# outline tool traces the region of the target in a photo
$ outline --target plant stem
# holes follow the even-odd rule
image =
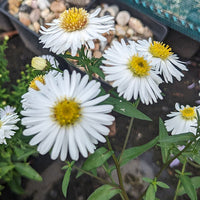
[[[118,186],[117,184],[113,183],[111,183],[97,176],[93,175],[93,174],[78,167],[74,165],[73,168],[77,169],[77,170],[90,176],[98,180],[99,181],[104,184],[110,185],[115,187]]]
[[[177,154],[175,155],[177,156],[175,156],[163,165],[163,166],[160,170],[155,177],[157,179],[158,179],[162,172],[168,167],[171,162],[177,158],[185,151],[187,150],[185,149],[188,149],[193,142],[194,141],[190,141],[185,147],[184,149]],[[139,198],[138,200],[142,200],[142,199],[146,193],[146,192],[148,188],[146,188],[146,189],[143,193]]]
[[[122,192],[122,196],[123,196],[125,200],[129,200],[129,198],[124,188],[123,181],[120,168],[120,165],[117,158],[116,157],[114,153],[113,152],[112,157],[116,167],[118,178],[119,182],[119,186]],[[108,147],[110,151],[113,151],[111,144],[107,136],[106,138],[106,142],[107,140]]]
[[[128,141],[131,131],[133,124],[134,118],[132,117],[130,121],[127,133],[124,144],[122,150],[119,160],[119,164],[121,161],[121,159],[124,152],[126,148]],[[140,101],[138,100],[135,105],[136,109],[138,106]]]
[[[178,195],[179,188],[181,183],[180,179],[179,179],[175,193],[174,200],[176,200]],[[187,161],[185,158],[185,161],[184,161],[182,169],[181,174],[184,174]]]

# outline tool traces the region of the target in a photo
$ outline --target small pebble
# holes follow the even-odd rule
[[[145,30],[143,25],[141,21],[140,20],[133,17],[131,17],[129,21],[129,27],[131,28],[136,32],[140,34],[143,34]]]
[[[63,2],[59,1],[60,2],[54,1],[53,1],[50,6],[51,11],[53,11],[55,13],[60,13],[66,10],[66,7]]]
[[[39,20],[40,18],[40,9],[36,9],[32,10],[32,12],[30,14],[30,18],[31,22],[35,22]]]
[[[29,17],[29,14],[23,12],[19,12],[19,21],[23,24],[27,26],[29,26],[31,23],[31,21]]]
[[[130,19],[130,13],[127,11],[121,11],[117,14],[116,19],[116,21],[118,25],[124,26],[127,25]]]
[[[102,53],[99,51],[94,51],[93,54],[94,57],[97,58],[101,58],[102,57]]]

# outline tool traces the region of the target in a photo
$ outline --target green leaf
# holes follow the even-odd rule
[[[117,188],[115,188],[109,185],[104,185],[98,188],[89,196],[87,200],[109,200],[117,194],[121,193],[121,190]]]
[[[105,76],[101,69],[97,66],[92,66],[88,65],[88,69],[92,72],[97,74],[102,78],[103,78],[104,80]]]
[[[168,189],[170,188],[168,185],[160,181],[159,180],[156,184],[160,187]]]
[[[189,197],[190,197],[191,200],[197,200],[197,194],[195,189],[190,178],[188,176],[182,175],[181,174],[180,179],[182,184],[184,188],[184,189]]]
[[[8,165],[8,163],[4,162],[6,163],[1,162],[0,173],[0,177],[2,177],[15,167],[14,165]]]
[[[15,163],[15,169],[23,176],[27,178],[32,179],[38,181],[42,181],[42,177],[27,163]]]
[[[69,168],[67,169],[63,179],[62,186],[62,191],[65,198],[66,198],[67,194],[68,184],[69,186],[70,177],[72,169],[71,167],[67,167]]]
[[[134,159],[148,150],[154,146],[155,146],[158,141],[158,136],[149,142],[143,145],[137,147],[133,147],[125,150],[121,157],[121,161],[120,164],[121,166],[125,164],[131,160]]]
[[[196,189],[200,188],[200,176],[198,176],[190,178],[191,181],[193,186],[194,186],[195,190]],[[182,184],[179,189],[178,194],[180,196],[186,193]]]
[[[161,140],[167,137],[169,137],[168,134],[167,130],[164,124],[162,119],[160,117],[159,119],[159,140]],[[169,146],[165,144],[167,143],[165,143],[161,142],[160,146],[161,150],[162,158],[163,163],[166,163],[169,155],[168,151],[169,153]]]
[[[102,147],[98,149],[92,154],[91,154],[83,164],[82,168],[80,168],[86,171],[89,171],[98,167],[104,164],[104,162],[110,158],[113,153],[114,152],[109,151],[104,147]],[[81,172],[80,171],[76,177],[77,178],[84,173]]]
[[[132,104],[129,102],[125,100],[121,100],[116,98],[110,97],[103,102],[105,105],[105,103],[110,104],[114,106],[114,111],[129,117],[132,117],[143,120],[152,121],[150,118],[140,111]]]
[[[17,180],[16,182],[16,179],[11,180],[13,181],[8,182],[8,184],[11,190],[17,194],[23,194],[24,192],[23,188],[21,186],[18,182]]]
[[[143,181],[150,183],[154,182],[153,181],[152,179],[147,177],[143,177],[143,179],[142,177]]]
[[[155,198],[156,191],[154,185],[150,184],[148,188],[145,196],[145,200],[155,200],[156,196]]]
[[[193,133],[184,133],[182,134],[169,136],[161,139],[159,139],[160,144],[161,143],[173,143],[171,144],[185,141],[194,141],[196,139]]]

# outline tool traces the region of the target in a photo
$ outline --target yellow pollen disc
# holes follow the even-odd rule
[[[30,87],[35,90],[39,91],[39,89],[36,84],[36,83],[34,82],[39,81],[43,84],[45,84],[44,76],[40,75],[36,77],[35,77],[31,82],[29,86]]]
[[[66,31],[68,32],[72,32],[78,30],[84,29],[86,26],[88,22],[88,14],[86,10],[82,8],[76,9],[78,8],[72,7],[65,11],[61,14],[59,20],[60,18],[60,27]]]
[[[69,100],[65,98],[65,99],[61,100],[63,101],[58,101],[55,106],[54,106],[52,110],[53,114],[52,116],[57,123],[61,126],[67,126],[72,125],[80,118],[81,114],[81,109],[78,103],[73,100]]]
[[[182,110],[180,110],[181,113],[183,118],[187,120],[191,120],[195,118],[196,118],[197,115],[196,114],[195,107],[186,107]]]
[[[169,56],[173,54],[172,49],[167,45],[161,42],[162,43],[155,41],[154,40],[153,44],[151,44],[149,48],[149,52],[155,57],[160,58],[164,60],[168,58]]]
[[[137,56],[133,56],[130,60],[128,64],[129,69],[131,70],[135,77],[136,76],[143,77],[149,75],[149,72],[151,68],[146,60],[142,57]]]

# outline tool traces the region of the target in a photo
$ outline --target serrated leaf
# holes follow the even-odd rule
[[[191,200],[197,200],[197,194],[195,189],[190,178],[188,176],[182,175],[181,174],[180,179],[182,184],[184,188],[184,189],[189,197],[190,197]]]
[[[87,200],[109,200],[116,195],[122,192],[121,191],[121,190],[117,188],[115,188],[109,185],[104,185],[98,188],[89,196]]]
[[[145,196],[145,200],[155,200],[156,196],[155,198],[156,191],[155,188],[151,183],[148,188]]]
[[[62,186],[62,192],[65,198],[66,198],[67,194],[68,184],[69,186],[70,177],[72,169],[71,167],[67,167],[69,168],[67,169],[63,179]]]
[[[161,140],[167,137],[168,137],[168,133],[166,128],[164,124],[162,119],[160,117],[159,119],[159,140]],[[166,143],[161,142],[160,146],[161,150],[162,158],[163,163],[166,163],[169,155],[169,148],[167,144],[166,146]]]
[[[148,150],[154,146],[155,146],[158,141],[158,136],[149,142],[143,145],[137,147],[133,147],[125,150],[121,157],[120,167],[121,166],[122,166],[131,160],[134,159]]]
[[[42,177],[27,163],[14,163],[15,167],[16,170],[23,176],[30,179],[38,181],[42,181]]]
[[[193,133],[184,133],[182,134],[169,136],[161,139],[159,139],[160,144],[161,143],[173,143],[171,144],[185,141],[194,141],[196,139]]]
[[[160,181],[158,181],[157,184],[158,186],[164,188],[169,189],[170,187],[166,184]]]
[[[191,181],[193,186],[194,186],[195,190],[196,189],[200,188],[200,176],[198,176],[190,178]],[[182,184],[179,189],[178,194],[180,196],[186,193]]]
[[[89,171],[98,167],[104,164],[104,162],[110,158],[113,153],[114,152],[109,151],[104,147],[102,147],[98,149],[92,154],[91,154],[83,164],[82,168],[80,168],[86,171]],[[77,178],[83,174],[82,172],[79,172],[77,176],[75,177]]]
[[[105,105],[105,103],[110,104],[114,106],[114,109],[113,110],[118,113],[122,114],[126,116],[135,118],[143,120],[152,121],[150,118],[140,111],[132,104],[129,102],[125,100],[121,100],[116,98],[110,97],[103,102]]]

